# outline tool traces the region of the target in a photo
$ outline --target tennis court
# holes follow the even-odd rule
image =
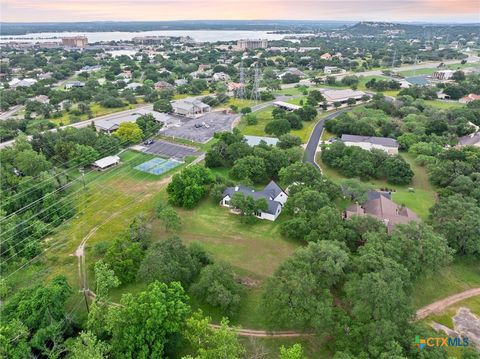
[[[164,173],[182,164],[182,162],[171,159],[154,158],[150,160],[134,167],[136,169],[143,172],[149,173],[155,175],[159,175]]]

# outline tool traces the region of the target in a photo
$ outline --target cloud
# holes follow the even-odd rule
[[[82,0],[2,0],[2,21],[62,21],[117,20],[163,20],[186,19],[312,19],[335,20],[375,20],[396,21],[438,20],[455,22],[460,21],[479,21],[480,2],[476,0],[304,0],[293,1],[289,0],[208,0],[204,1],[186,0]]]

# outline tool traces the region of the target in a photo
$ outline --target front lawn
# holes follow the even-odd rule
[[[411,166],[414,176],[411,184],[407,185],[396,185],[390,184],[383,180],[371,179],[365,182],[369,183],[376,188],[383,188],[396,189],[392,196],[392,200],[399,205],[404,205],[413,211],[423,220],[428,219],[429,208],[433,206],[435,202],[436,194],[433,187],[430,183],[425,168],[415,164],[413,157],[405,153],[400,154]],[[317,163],[319,163],[322,169],[322,173],[336,183],[340,183],[346,178],[336,170],[325,165],[321,162],[320,153],[317,156]],[[408,189],[413,187],[413,192]]]

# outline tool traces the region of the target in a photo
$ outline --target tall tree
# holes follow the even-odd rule
[[[317,243],[310,243],[308,247],[297,250],[293,256],[282,264],[267,282],[263,302],[264,309],[270,324],[281,325],[309,330],[313,329],[319,332],[324,332],[334,325],[337,311],[334,307],[332,295],[330,291],[333,286],[343,280],[349,263],[349,255],[338,242],[321,241]]]
[[[181,332],[190,309],[186,303],[188,299],[180,284],[175,282],[169,285],[163,283],[155,282],[148,286],[147,290],[135,295],[128,293],[123,295],[119,306],[110,308],[107,321],[109,330],[112,337],[111,341],[113,356],[117,358],[136,358],[143,359],[163,357],[165,346],[168,341],[174,335]]]
[[[237,335],[228,325],[228,320],[224,318],[218,328],[211,327],[211,318],[203,316],[201,312],[195,312],[187,321],[185,335],[187,339],[197,354],[191,359],[235,359],[243,357],[245,350],[239,341]]]

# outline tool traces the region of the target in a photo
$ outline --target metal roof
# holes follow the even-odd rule
[[[120,162],[120,158],[118,156],[114,155],[112,156],[108,156],[98,160],[93,163],[96,167],[102,168],[102,169],[117,163]]]

